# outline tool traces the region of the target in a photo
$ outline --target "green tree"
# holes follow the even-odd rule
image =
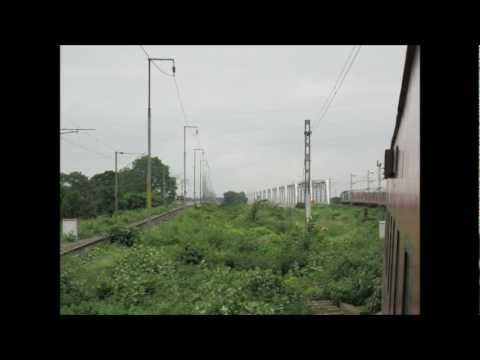
[[[79,217],[86,218],[106,214],[112,214],[114,210],[115,182],[115,172],[109,170],[95,175],[90,178],[79,172],[73,172],[69,174],[60,173],[60,204],[62,217]],[[124,210],[141,208],[145,207],[146,199],[146,178],[147,156],[134,161],[131,168],[125,168],[119,171],[118,182],[119,209]],[[170,176],[168,167],[157,157],[152,157],[152,179],[153,207],[176,200],[175,199],[177,187],[175,178]]]
[[[132,192],[128,192],[122,194],[119,200],[119,208],[123,210],[132,209],[144,208],[145,207],[146,199],[145,192],[137,193]]]
[[[114,191],[115,181],[115,171],[106,171],[102,173],[97,174],[90,178],[90,184],[93,191],[94,198],[93,198],[96,214],[112,214],[114,211],[114,199],[115,195]]]
[[[243,204],[247,203],[248,200],[244,192],[240,192],[240,193],[232,191],[229,191],[225,193],[224,192],[223,205],[230,205]]]
[[[69,174],[61,174],[62,205],[62,217],[91,217],[96,215],[91,185],[87,176],[84,175],[80,172],[73,172]]]
[[[173,201],[175,198],[177,187],[175,178],[170,176],[169,167],[162,162],[158,157],[152,157],[151,161],[152,165],[152,188],[154,203],[155,205],[155,197],[157,200],[158,204],[163,194],[165,196],[166,201]],[[145,156],[134,161],[131,168],[122,169],[119,173],[120,193],[144,193],[146,189],[146,177],[147,161],[148,157]],[[163,176],[165,173],[165,184],[163,184]]]

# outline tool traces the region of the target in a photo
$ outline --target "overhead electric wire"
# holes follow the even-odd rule
[[[327,97],[326,101],[322,107],[321,113],[318,120],[315,124],[312,130],[316,128],[327,112],[335,97],[342,85],[356,58],[361,48],[361,46],[356,47],[356,51],[352,57],[350,52],[340,74],[344,73],[338,77],[336,83],[332,89],[331,96]],[[346,66],[346,71],[345,69]]]
[[[116,151],[116,149],[106,143],[102,141],[97,137],[92,134],[91,134],[87,132],[81,134],[85,134],[91,137],[97,142],[110,149],[111,150]],[[78,127],[80,127],[78,124],[73,121],[74,120],[69,119],[67,121]]]
[[[334,83],[334,85],[331,89],[328,95],[325,99],[320,110],[319,114],[323,114],[322,113],[333,93],[338,84],[340,79],[346,68],[350,60],[352,55],[354,52],[357,46],[353,46],[343,65],[341,70],[338,75]]]
[[[156,61],[152,61],[153,65],[162,73],[165,75],[172,77],[175,75],[167,73],[160,68],[155,62]],[[139,45],[144,52],[146,54],[147,58],[151,58],[147,51],[145,49],[142,45]]]
[[[88,148],[84,146],[74,142],[70,140],[66,140],[65,138],[62,138],[60,139],[72,145],[74,145],[83,149],[89,152],[94,153],[98,155],[100,155],[100,157],[111,160],[113,157],[107,155]]]
[[[173,77],[177,97],[183,117],[185,126],[188,122],[187,117],[187,113],[186,113],[184,104],[178,83],[177,83],[175,74],[168,74],[163,71],[157,66],[155,62],[154,63],[154,64],[159,71],[166,75]],[[197,133],[195,137],[197,144],[198,147],[204,149],[205,159],[207,159],[206,155],[206,151],[201,142],[198,133]],[[140,47],[147,57],[147,58],[151,58],[147,50],[141,45],[140,46]],[[208,166],[208,161],[206,160],[208,168],[210,169],[209,164]],[[210,180],[211,183],[211,177],[209,180]]]
[[[179,88],[176,79],[175,75],[174,77],[174,81],[176,89],[177,96],[182,112],[184,118],[184,122],[187,123],[187,118],[183,103],[183,102],[181,98]]]

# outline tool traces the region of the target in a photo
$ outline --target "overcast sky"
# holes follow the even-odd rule
[[[365,177],[368,168],[376,172],[376,160],[383,161],[384,150],[389,147],[394,128],[406,48],[402,46],[363,46],[325,117],[318,123],[321,107],[337,78],[352,47],[348,46],[145,46],[151,57],[174,57],[176,64],[176,77],[189,124],[200,126],[198,139],[191,131],[187,138],[187,160],[188,196],[192,194],[193,170],[192,147],[203,146],[207,154],[213,188],[218,197],[229,190],[249,192],[301,180],[304,160],[304,119],[312,119],[312,179],[332,178],[334,195],[349,188],[350,172]],[[93,132],[61,135],[61,172],[80,171],[88,176],[114,168],[114,150],[147,153],[147,99],[148,69],[146,56],[139,46],[61,46],[61,128],[96,128]],[[183,176],[183,118],[173,79],[152,67],[152,155],[159,157],[171,166],[173,175]],[[123,155],[119,160],[122,167],[136,157]],[[158,65],[166,72],[171,73],[171,65],[165,62]]]

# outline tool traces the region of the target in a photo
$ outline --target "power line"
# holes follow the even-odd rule
[[[355,60],[361,48],[361,46],[356,47],[356,51],[353,56],[349,56],[347,59],[348,66],[344,72],[342,68],[343,75],[340,81],[336,87],[334,86],[334,91],[328,102],[324,108],[323,113],[321,113],[320,117],[316,124],[315,128],[319,126],[318,125],[322,119],[323,119],[335,97],[342,85]],[[350,62],[348,62],[349,57],[350,58],[351,58]],[[340,79],[340,76],[339,78],[336,79]]]
[[[72,145],[74,145],[83,149],[89,152],[94,153],[98,155],[103,158],[108,159],[113,159],[113,157],[112,157],[88,148],[84,146],[74,142],[70,140],[66,140],[65,138],[62,138],[60,139]]]
[[[154,61],[152,62],[155,67],[162,73],[167,76],[174,77],[174,75],[170,74],[167,73],[162,70],[158,65],[158,64],[154,63],[156,62]],[[150,56],[143,46],[141,45],[139,45],[146,55],[148,59],[149,57],[150,59]]]
[[[186,113],[184,108],[182,99],[181,98],[179,88],[176,79],[175,75],[174,77],[174,81],[176,89],[177,97],[179,101],[179,102],[182,112],[184,119],[185,124],[187,122],[187,118]]]
[[[159,67],[155,61],[153,61],[153,64],[159,71],[168,76],[173,77],[175,84],[176,89],[177,97],[179,101],[184,119],[185,124],[186,122],[186,114],[184,108],[183,103],[181,99],[179,90],[178,85],[176,81],[176,78],[174,74],[169,74],[165,72]],[[150,58],[150,56],[146,50],[142,45],[139,45],[147,57],[148,58]]]
[[[326,106],[334,91],[338,84],[342,74],[343,74],[350,60],[352,55],[356,48],[356,46],[353,46],[342,68],[335,81],[334,85],[331,89],[328,95],[323,103],[321,108],[320,109],[320,113],[321,115]]]
[[[183,117],[184,121],[184,124],[187,124],[187,116],[178,83],[177,83],[175,74],[171,75],[172,74],[168,74],[163,71],[157,66],[155,62],[154,63],[154,64],[157,68],[160,71],[164,74],[173,77],[174,82],[176,90],[176,93],[177,97]],[[203,147],[198,134],[195,137],[198,147],[199,147],[206,149]],[[151,57],[150,56],[146,49],[141,45],[140,46],[142,50],[149,59]],[[208,165],[208,160],[206,165],[210,168]],[[205,153],[206,155],[206,150]]]
[[[325,116],[336,95],[343,84],[343,83],[353,64],[361,48],[361,46],[360,45],[357,49],[350,62],[340,81],[340,82],[323,112],[323,114],[321,114],[319,119],[317,123],[317,127],[320,122]]]
[[[106,143],[102,141],[97,137],[87,132],[86,132],[82,134],[85,134],[91,137],[97,142],[102,145],[110,149],[111,150],[115,151],[116,149]],[[70,120],[66,120],[76,126],[80,127],[78,124],[73,121],[74,120],[68,119]]]

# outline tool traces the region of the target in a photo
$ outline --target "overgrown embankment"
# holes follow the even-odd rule
[[[119,239],[116,243],[93,249],[85,254],[65,259],[61,270],[61,312],[65,314],[309,314],[308,302],[313,299],[329,299],[364,306],[374,312],[379,309],[382,254],[382,245],[378,237],[378,220],[383,218],[383,209],[369,209],[368,219],[363,219],[363,209],[339,206],[314,208],[311,235],[305,237],[303,210],[278,208],[262,205],[221,207],[213,205],[188,209],[171,221],[143,231],[133,241],[123,242]]]
[[[109,232],[113,227],[124,226],[147,218],[150,216],[157,215],[182,205],[178,202],[174,202],[169,204],[157,206],[150,209],[144,209],[126,210],[120,211],[112,215],[102,215],[94,218],[84,219],[79,219],[79,232],[78,236],[79,240],[88,238]],[[61,235],[61,242],[68,242],[75,241],[73,237]]]

